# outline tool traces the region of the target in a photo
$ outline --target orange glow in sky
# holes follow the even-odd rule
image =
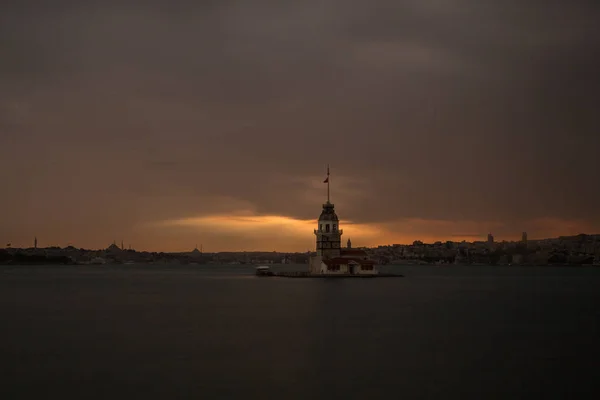
[[[317,226],[317,220],[302,220],[284,216],[270,215],[257,215],[249,211],[240,211],[232,215],[222,214],[162,221],[149,226],[149,229],[166,230],[168,236],[185,231],[189,237],[197,235],[214,241],[216,247],[213,251],[270,251],[275,249],[279,251],[300,251],[315,250],[315,240],[313,231]],[[343,220],[340,221],[340,227],[343,231],[342,241],[344,246],[350,237],[355,247],[384,245],[397,243],[406,245],[418,239],[428,243],[439,241],[486,240],[485,235],[470,234],[466,232],[488,232],[484,228],[493,227],[494,223],[464,221],[460,222],[418,219],[414,218],[387,223],[358,224]]]
[[[202,235],[221,238],[219,248],[224,251],[234,251],[238,250],[253,251],[263,250],[268,251],[275,249],[279,251],[301,251],[314,250],[315,242],[313,231],[317,226],[317,220],[301,220],[283,216],[267,215],[253,215],[249,213],[241,213],[237,215],[217,215],[162,221],[153,225],[161,229],[176,231],[183,229],[189,229]],[[342,240],[354,237],[353,242],[364,246],[376,243],[377,239],[387,236],[377,225],[368,225],[356,224],[341,220],[340,226],[344,233]]]

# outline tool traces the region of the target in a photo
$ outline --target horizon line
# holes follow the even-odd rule
[[[414,242],[420,242],[425,245],[429,245],[437,243],[468,243],[472,244],[477,243],[485,243],[488,241],[482,238],[482,240],[476,240],[472,241],[462,240],[458,241],[454,240],[438,240],[434,242],[424,242],[418,239],[415,240],[411,243],[399,243],[379,244],[372,246],[359,246],[355,248],[364,248],[371,249],[379,247],[394,246],[409,246],[414,244]],[[303,254],[312,252],[317,250],[298,251],[256,250],[222,250],[218,251],[202,251],[201,254],[236,253],[282,253]],[[579,236],[600,236],[600,233],[581,233],[574,235],[560,235],[556,237],[538,238],[529,238],[526,240],[532,242],[548,240],[554,240],[562,238],[571,238]],[[74,246],[71,241],[66,247],[61,247],[57,245],[53,245],[44,247],[37,247],[39,249],[54,249],[52,248],[65,249],[71,247],[82,250],[93,251],[100,251],[108,249],[110,246],[115,245],[114,241],[106,247],[94,249]],[[144,250],[137,250],[132,246],[129,248],[121,248],[117,246],[120,251],[129,251],[155,253],[190,253],[198,249],[195,246],[192,250],[172,251]],[[11,242],[8,242],[6,246],[0,249],[0,250],[19,249],[35,249],[36,247],[28,246],[30,247],[13,247]],[[522,242],[522,240],[494,240],[494,243],[514,243]]]

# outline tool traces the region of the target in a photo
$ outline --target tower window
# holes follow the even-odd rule
[[[330,232],[330,225],[328,224],[325,225],[326,229],[326,232]]]
[[[319,226],[319,230],[322,231],[323,230],[323,226],[321,223]]]
[[[333,230],[334,232],[337,231],[337,224],[333,224]]]

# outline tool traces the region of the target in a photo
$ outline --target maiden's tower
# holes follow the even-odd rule
[[[341,248],[341,237],[344,231],[340,228],[339,219],[335,211],[334,204],[330,202],[330,173],[328,165],[327,172],[327,177],[324,181],[327,185],[327,201],[323,204],[323,208],[318,220],[318,227],[314,231],[316,238],[316,255],[310,258],[309,271],[311,275],[374,275],[378,273],[373,261],[369,259],[367,254],[364,250],[352,249],[350,239],[346,248]]]

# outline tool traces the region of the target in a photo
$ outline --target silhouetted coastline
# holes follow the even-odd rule
[[[64,264],[68,265],[76,264],[71,258],[65,255],[58,255],[50,256],[42,254],[26,254],[19,252],[11,254],[5,250],[0,250],[0,264],[32,265],[49,265]]]
[[[574,236],[563,236],[551,239],[520,241],[487,242],[483,241],[467,242],[439,242],[428,244],[417,241],[407,245],[399,244],[387,245],[370,248],[362,247],[378,265],[426,264],[449,265],[455,264],[464,265],[600,265],[600,234],[593,235],[581,234]],[[219,252],[205,253],[195,249],[189,252],[151,252],[120,248],[112,243],[107,249],[91,250],[70,246],[63,248],[58,247],[38,248],[12,248],[0,249],[0,264],[13,264],[17,265],[38,264],[170,264],[174,263],[194,265],[213,264],[306,264],[313,253],[265,252]]]

